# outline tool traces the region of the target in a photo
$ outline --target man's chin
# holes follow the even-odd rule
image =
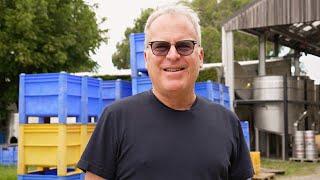
[[[165,90],[169,92],[183,92],[185,90],[185,86],[182,84],[171,82],[173,83],[167,83],[164,87]]]

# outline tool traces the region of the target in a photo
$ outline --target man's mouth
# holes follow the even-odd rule
[[[183,67],[179,68],[164,68],[164,71],[169,72],[174,72],[181,71],[185,69],[186,68]]]

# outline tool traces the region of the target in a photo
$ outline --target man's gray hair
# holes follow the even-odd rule
[[[145,47],[147,47],[149,40],[149,30],[152,23],[159,17],[166,14],[177,14],[181,15],[186,16],[193,25],[197,35],[197,40],[200,46],[201,44],[201,35],[200,20],[196,12],[190,8],[186,6],[180,5],[168,5],[170,6],[165,6],[161,7],[156,10],[148,17],[145,27],[144,31],[145,35]]]

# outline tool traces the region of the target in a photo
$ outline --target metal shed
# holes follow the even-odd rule
[[[320,57],[320,0],[255,0],[250,3],[225,21],[222,26],[222,60],[226,85],[230,86],[230,98],[232,102],[234,99],[234,54],[233,31],[239,31],[251,34],[259,37],[259,75],[266,75],[265,67],[266,53],[266,41],[270,41],[274,43],[274,50],[277,54],[279,51],[279,45],[287,46],[295,50],[295,52],[302,52],[315,55]],[[287,153],[288,146],[287,139],[283,138],[283,143],[287,147],[283,147],[283,157],[287,159]],[[298,64],[296,63],[296,73],[298,73]],[[294,62],[298,62],[298,54]]]

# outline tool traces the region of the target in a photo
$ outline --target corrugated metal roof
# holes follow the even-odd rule
[[[280,44],[302,52],[315,55],[320,57],[320,0],[256,0],[237,12],[224,23],[223,26],[226,31],[238,30],[259,36],[265,34],[268,41],[277,42]]]
[[[264,27],[291,24],[303,22],[308,22],[320,20],[320,0],[255,0],[247,6],[241,10],[236,13],[223,24],[226,31],[247,29]]]

